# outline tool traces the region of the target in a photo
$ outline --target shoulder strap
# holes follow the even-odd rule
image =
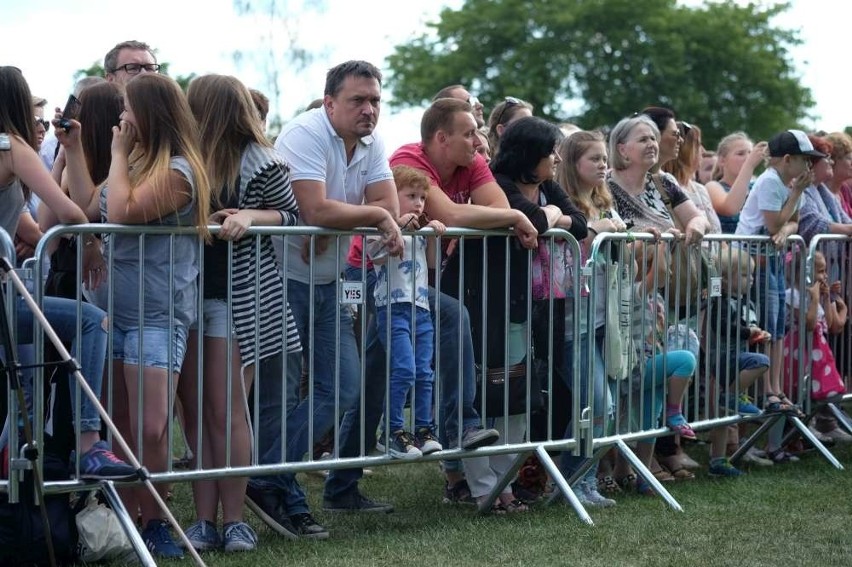
[[[671,211],[671,201],[670,196],[667,190],[662,182],[661,177],[659,173],[654,173],[650,175],[657,189],[661,196],[661,198],[666,207]]]

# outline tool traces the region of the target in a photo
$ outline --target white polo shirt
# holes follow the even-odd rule
[[[347,163],[344,141],[334,130],[323,107],[302,113],[286,124],[275,142],[275,147],[291,167],[291,181],[309,180],[325,183],[326,198],[340,201],[355,205],[364,203],[365,188],[371,184],[393,178],[382,141],[376,134],[362,138],[357,145],[351,161]],[[338,276],[338,270],[344,267],[350,239],[344,238],[340,240],[339,255],[334,254],[334,243],[313,263],[315,284],[332,283]],[[283,276],[305,283],[309,283],[309,266],[301,258],[302,238],[289,238],[287,252],[288,272]],[[282,246],[279,238],[275,248],[280,250]]]

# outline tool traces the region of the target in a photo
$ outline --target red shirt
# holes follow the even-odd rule
[[[448,197],[456,203],[464,204],[470,201],[472,191],[486,183],[495,181],[486,161],[480,154],[476,154],[475,160],[470,166],[457,168],[448,183],[442,185],[439,173],[426,154],[421,143],[411,143],[403,146],[396,150],[390,158],[390,166],[405,165],[422,171],[429,177],[433,185],[441,188]]]

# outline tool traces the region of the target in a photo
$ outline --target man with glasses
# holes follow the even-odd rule
[[[473,115],[475,119],[477,128],[481,128],[485,125],[484,114],[484,108],[478,98],[470,93],[464,86],[458,84],[445,87],[438,92],[432,99],[433,102],[440,98],[454,98],[466,102],[471,106]]]
[[[158,72],[160,68],[153,51],[148,44],[133,40],[118,43],[107,53],[104,59],[104,68],[107,80],[125,84],[133,77],[141,73],[150,72]]]

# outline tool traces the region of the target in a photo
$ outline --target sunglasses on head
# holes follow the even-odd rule
[[[683,121],[678,121],[677,124],[680,135],[685,138],[694,128],[690,123]]]
[[[522,105],[523,101],[515,97],[508,96],[504,98],[503,107],[498,115],[495,122],[495,126],[500,124],[505,114],[507,109],[512,106]]]

